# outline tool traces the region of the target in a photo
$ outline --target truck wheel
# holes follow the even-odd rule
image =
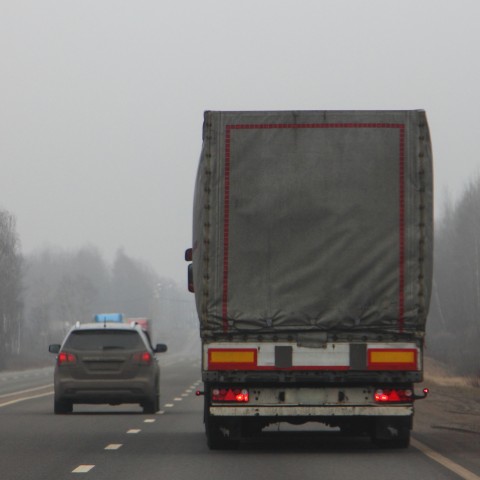
[[[377,447],[386,449],[391,448],[408,448],[410,443],[410,432],[395,438],[385,439],[373,439],[373,442]]]
[[[71,401],[59,399],[54,399],[54,413],[57,414],[65,414],[72,413],[73,409],[73,404]]]
[[[207,443],[208,447],[212,450],[230,450],[238,448],[239,442],[237,439],[233,439],[229,437],[230,431],[225,428],[219,420],[210,416],[207,416],[205,424],[206,433],[207,439]]]
[[[380,420],[376,421],[373,426],[371,436],[372,441],[378,448],[408,448],[410,441],[411,418],[408,418],[403,420],[398,420],[394,422],[387,422]]]
[[[264,425],[256,419],[245,418],[241,420],[241,432],[242,436],[250,437],[254,437],[260,435],[262,431]]]

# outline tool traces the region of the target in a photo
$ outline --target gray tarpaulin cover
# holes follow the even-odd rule
[[[193,231],[193,268],[196,302],[202,330],[220,333],[330,331],[420,333],[424,331],[431,289],[432,253],[432,166],[430,139],[425,111],[337,111],[205,112],[202,149],[195,191]]]

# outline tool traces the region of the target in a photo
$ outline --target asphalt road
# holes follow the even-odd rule
[[[423,401],[423,412],[418,411],[412,446],[404,450],[383,450],[375,448],[368,439],[340,437],[335,431],[314,432],[310,426],[304,428],[285,426],[270,429],[259,439],[244,443],[235,451],[209,451],[206,445],[202,419],[203,399],[195,396],[195,388],[201,388],[199,362],[167,356],[162,358],[161,399],[162,412],[153,415],[144,415],[138,406],[75,406],[72,415],[53,415],[52,369],[44,369],[16,374],[0,374],[0,479],[5,480],[28,480],[85,478],[106,480],[159,479],[231,480],[260,479],[315,479],[370,480],[374,478],[451,480],[461,478],[472,480],[480,480],[480,434],[468,429],[435,428],[441,424],[441,407],[436,406],[436,413],[430,416],[427,400]]]

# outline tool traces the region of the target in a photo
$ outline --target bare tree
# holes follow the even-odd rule
[[[21,271],[22,269],[22,257],[21,257],[18,237],[16,231],[16,221],[14,216],[4,210],[0,210],[0,338],[2,341],[2,348],[0,348],[0,369],[4,368],[8,358],[14,354],[18,354],[20,347],[21,324],[23,316],[22,285]]]

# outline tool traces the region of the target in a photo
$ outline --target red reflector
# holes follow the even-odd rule
[[[58,365],[69,364],[74,364],[76,363],[76,359],[75,355],[70,353],[64,352],[60,352],[58,355],[57,359],[57,363]]]
[[[367,365],[369,370],[418,370],[418,353],[416,349],[400,349],[368,348]]]
[[[249,393],[247,389],[222,389],[214,388],[212,391],[212,401],[217,402],[247,403],[249,400]]]
[[[396,403],[413,402],[413,391],[409,389],[377,389],[374,394],[374,401],[382,403]]]

